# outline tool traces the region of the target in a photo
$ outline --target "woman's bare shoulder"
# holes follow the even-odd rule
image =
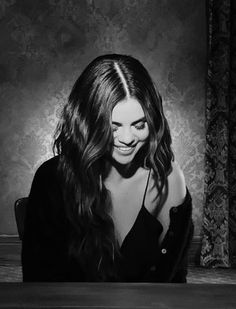
[[[168,177],[168,190],[167,203],[171,206],[177,206],[181,205],[184,201],[186,194],[186,187],[185,178],[182,170],[179,165],[176,161],[172,161],[172,170],[169,176]]]

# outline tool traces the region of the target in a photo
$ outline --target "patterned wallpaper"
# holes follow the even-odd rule
[[[205,1],[185,0],[60,0],[0,0],[0,148],[0,234],[13,235],[17,233],[14,217],[13,204],[17,198],[28,195],[34,173],[41,163],[52,156],[52,138],[62,105],[66,100],[72,85],[80,72],[92,59],[101,54],[112,52],[131,54],[141,60],[151,73],[163,97],[165,112],[170,124],[173,138],[173,145],[176,156],[185,173],[186,181],[193,198],[194,207],[195,235],[200,235],[204,195],[203,191],[205,135],[204,122],[206,50],[205,29]]]

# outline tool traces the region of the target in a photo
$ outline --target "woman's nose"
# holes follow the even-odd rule
[[[118,137],[120,143],[122,143],[128,145],[132,144],[135,138],[133,133],[131,129],[132,128],[123,128],[120,133]]]

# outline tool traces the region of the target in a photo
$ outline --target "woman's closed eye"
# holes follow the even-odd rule
[[[141,130],[145,129],[146,125],[146,122],[143,121],[134,125],[135,129],[140,130]]]
[[[139,123],[138,123],[132,126],[137,130],[141,130],[145,129],[146,125],[146,122],[141,122]],[[113,132],[116,132],[119,128],[120,126],[113,124],[112,127]]]
[[[119,127],[118,126],[113,124],[112,127],[112,131],[115,132],[117,131]]]

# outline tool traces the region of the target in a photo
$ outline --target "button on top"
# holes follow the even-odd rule
[[[167,251],[164,247],[161,251],[162,254],[166,254],[167,252]]]
[[[178,209],[178,207],[173,207],[172,210],[174,213],[177,213]]]

